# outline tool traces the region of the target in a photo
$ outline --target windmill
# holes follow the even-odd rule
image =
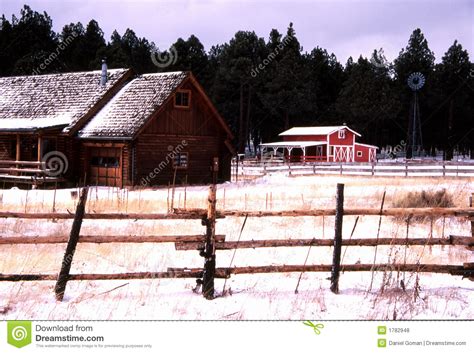
[[[418,100],[418,96],[417,92],[422,88],[425,82],[425,76],[419,72],[414,72],[409,75],[407,82],[414,94],[412,108],[411,106],[408,130],[408,141],[406,154],[406,158],[412,158],[418,150],[421,151],[423,146],[422,139],[420,112]]]

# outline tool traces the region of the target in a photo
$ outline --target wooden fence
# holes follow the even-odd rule
[[[210,185],[207,209],[196,209],[184,210],[174,209],[172,213],[162,214],[103,213],[99,214],[84,212],[88,194],[88,188],[82,189],[75,214],[63,213],[36,213],[0,212],[0,218],[43,219],[73,219],[69,237],[61,236],[23,237],[0,237],[0,245],[35,244],[46,244],[67,243],[59,274],[0,274],[0,281],[56,281],[55,294],[58,301],[62,302],[68,281],[79,280],[110,280],[172,278],[195,278],[198,284],[202,286],[203,296],[208,299],[214,299],[214,280],[240,274],[284,273],[295,272],[331,272],[331,283],[330,288],[334,293],[338,293],[340,272],[364,272],[385,271],[444,273],[474,279],[474,263],[465,263],[461,265],[413,263],[407,264],[376,263],[377,246],[466,246],[471,252],[474,248],[474,209],[471,202],[468,208],[383,208],[383,201],[381,208],[344,209],[344,185],[337,184],[336,208],[292,211],[256,211],[216,210],[216,185]],[[174,243],[177,251],[197,251],[204,259],[203,268],[169,268],[163,272],[143,272],[100,274],[70,274],[71,266],[78,243]],[[335,239],[272,239],[241,241],[226,241],[225,236],[216,234],[216,219],[227,217],[302,217],[335,216]],[[333,260],[331,264],[315,264],[285,265],[234,267],[216,268],[216,252],[237,249],[255,249],[268,247],[333,247]],[[205,235],[148,235],[144,236],[100,235],[80,236],[82,222],[88,219],[121,220],[125,219],[144,220],[189,219],[200,220],[205,229]],[[383,238],[379,236],[381,217],[397,217],[459,217],[471,222],[472,233],[468,236],[460,236],[416,238],[404,238]],[[376,238],[358,239],[342,239],[343,219],[345,215],[379,216],[379,228]],[[341,264],[341,250],[343,246],[366,246],[375,247],[374,262],[369,264]]]
[[[424,162],[418,161],[392,162],[364,163],[330,163],[324,162],[302,163],[284,163],[249,161],[238,162],[238,164],[234,163],[232,169],[232,180],[249,180],[273,173],[285,173],[292,176],[301,175],[344,175],[375,176],[422,177],[474,177],[474,163],[439,161],[428,161]]]

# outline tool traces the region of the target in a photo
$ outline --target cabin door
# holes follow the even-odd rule
[[[122,149],[114,147],[89,147],[89,183],[92,185],[122,187]]]

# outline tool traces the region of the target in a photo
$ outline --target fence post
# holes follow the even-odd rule
[[[344,195],[344,184],[337,184],[336,204],[335,223],[334,251],[333,256],[333,262],[331,272],[331,284],[330,288],[333,293],[338,294],[339,292],[338,282],[339,282],[340,265],[342,241],[342,235],[343,217],[344,209],[343,211]]]
[[[474,263],[464,263],[463,265],[466,270],[472,269],[474,273]],[[474,218],[470,217],[471,225],[471,235],[474,239]],[[473,206],[474,193],[472,193],[469,198],[469,207],[472,208]],[[471,245],[467,247],[467,248],[472,251],[474,250],[474,247]],[[469,280],[474,281],[474,276],[470,276],[469,279]]]
[[[216,265],[215,246],[215,234],[216,212],[216,185],[212,184],[209,189],[208,202],[208,209],[206,221],[206,242],[204,252],[205,259],[203,277],[203,287],[202,292],[204,297],[209,300],[214,299],[214,281]]]
[[[79,201],[77,206],[76,211],[71,229],[69,238],[58,278],[54,289],[56,298],[56,300],[61,301],[63,300],[67,282],[68,280],[73,258],[75,251],[79,238],[81,227],[85,212],[85,205],[87,200],[88,188],[83,188],[81,192]]]
[[[474,218],[471,217],[471,236],[474,237]],[[469,207],[473,208],[473,203],[474,193],[469,197]]]
[[[236,158],[236,169],[235,169],[236,171],[235,174],[236,172],[235,176],[236,174],[235,182],[238,182],[238,178],[239,166],[239,157],[237,153]]]
[[[219,158],[214,156],[211,169],[212,170],[212,174],[213,184],[217,183],[219,168]]]

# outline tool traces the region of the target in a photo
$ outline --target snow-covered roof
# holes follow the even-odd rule
[[[342,129],[346,129],[352,132],[358,136],[362,136],[355,131],[344,125],[339,126],[329,126],[307,127],[294,127],[279,134],[279,136],[284,136],[307,135],[328,135],[334,132],[338,131]]]
[[[68,116],[59,116],[54,118],[40,118],[32,119],[18,118],[8,119],[8,118],[0,120],[0,131],[34,131],[39,129],[58,128],[64,128],[70,124],[70,120]]]
[[[0,129],[4,128],[15,129],[15,124],[18,124],[18,129],[27,128],[36,129],[62,125],[66,125],[65,131],[68,131],[100,101],[109,90],[130,72],[127,68],[108,70],[108,78],[104,87],[100,85],[101,70],[81,72],[26,76],[0,77]]]
[[[137,77],[124,86],[79,132],[79,137],[84,138],[117,138],[130,139],[135,135],[157,109],[162,106],[174,90],[178,88],[184,80],[188,77],[188,73],[184,72],[171,72],[167,73],[145,74]]]
[[[301,148],[305,147],[303,148],[314,146],[325,145],[328,143],[325,141],[285,141],[281,142],[277,142],[265,143],[260,144],[260,146],[264,147],[279,148],[294,147]]]
[[[364,146],[366,147],[379,149],[380,148],[374,145],[365,144],[361,143],[355,142],[356,145]]]

